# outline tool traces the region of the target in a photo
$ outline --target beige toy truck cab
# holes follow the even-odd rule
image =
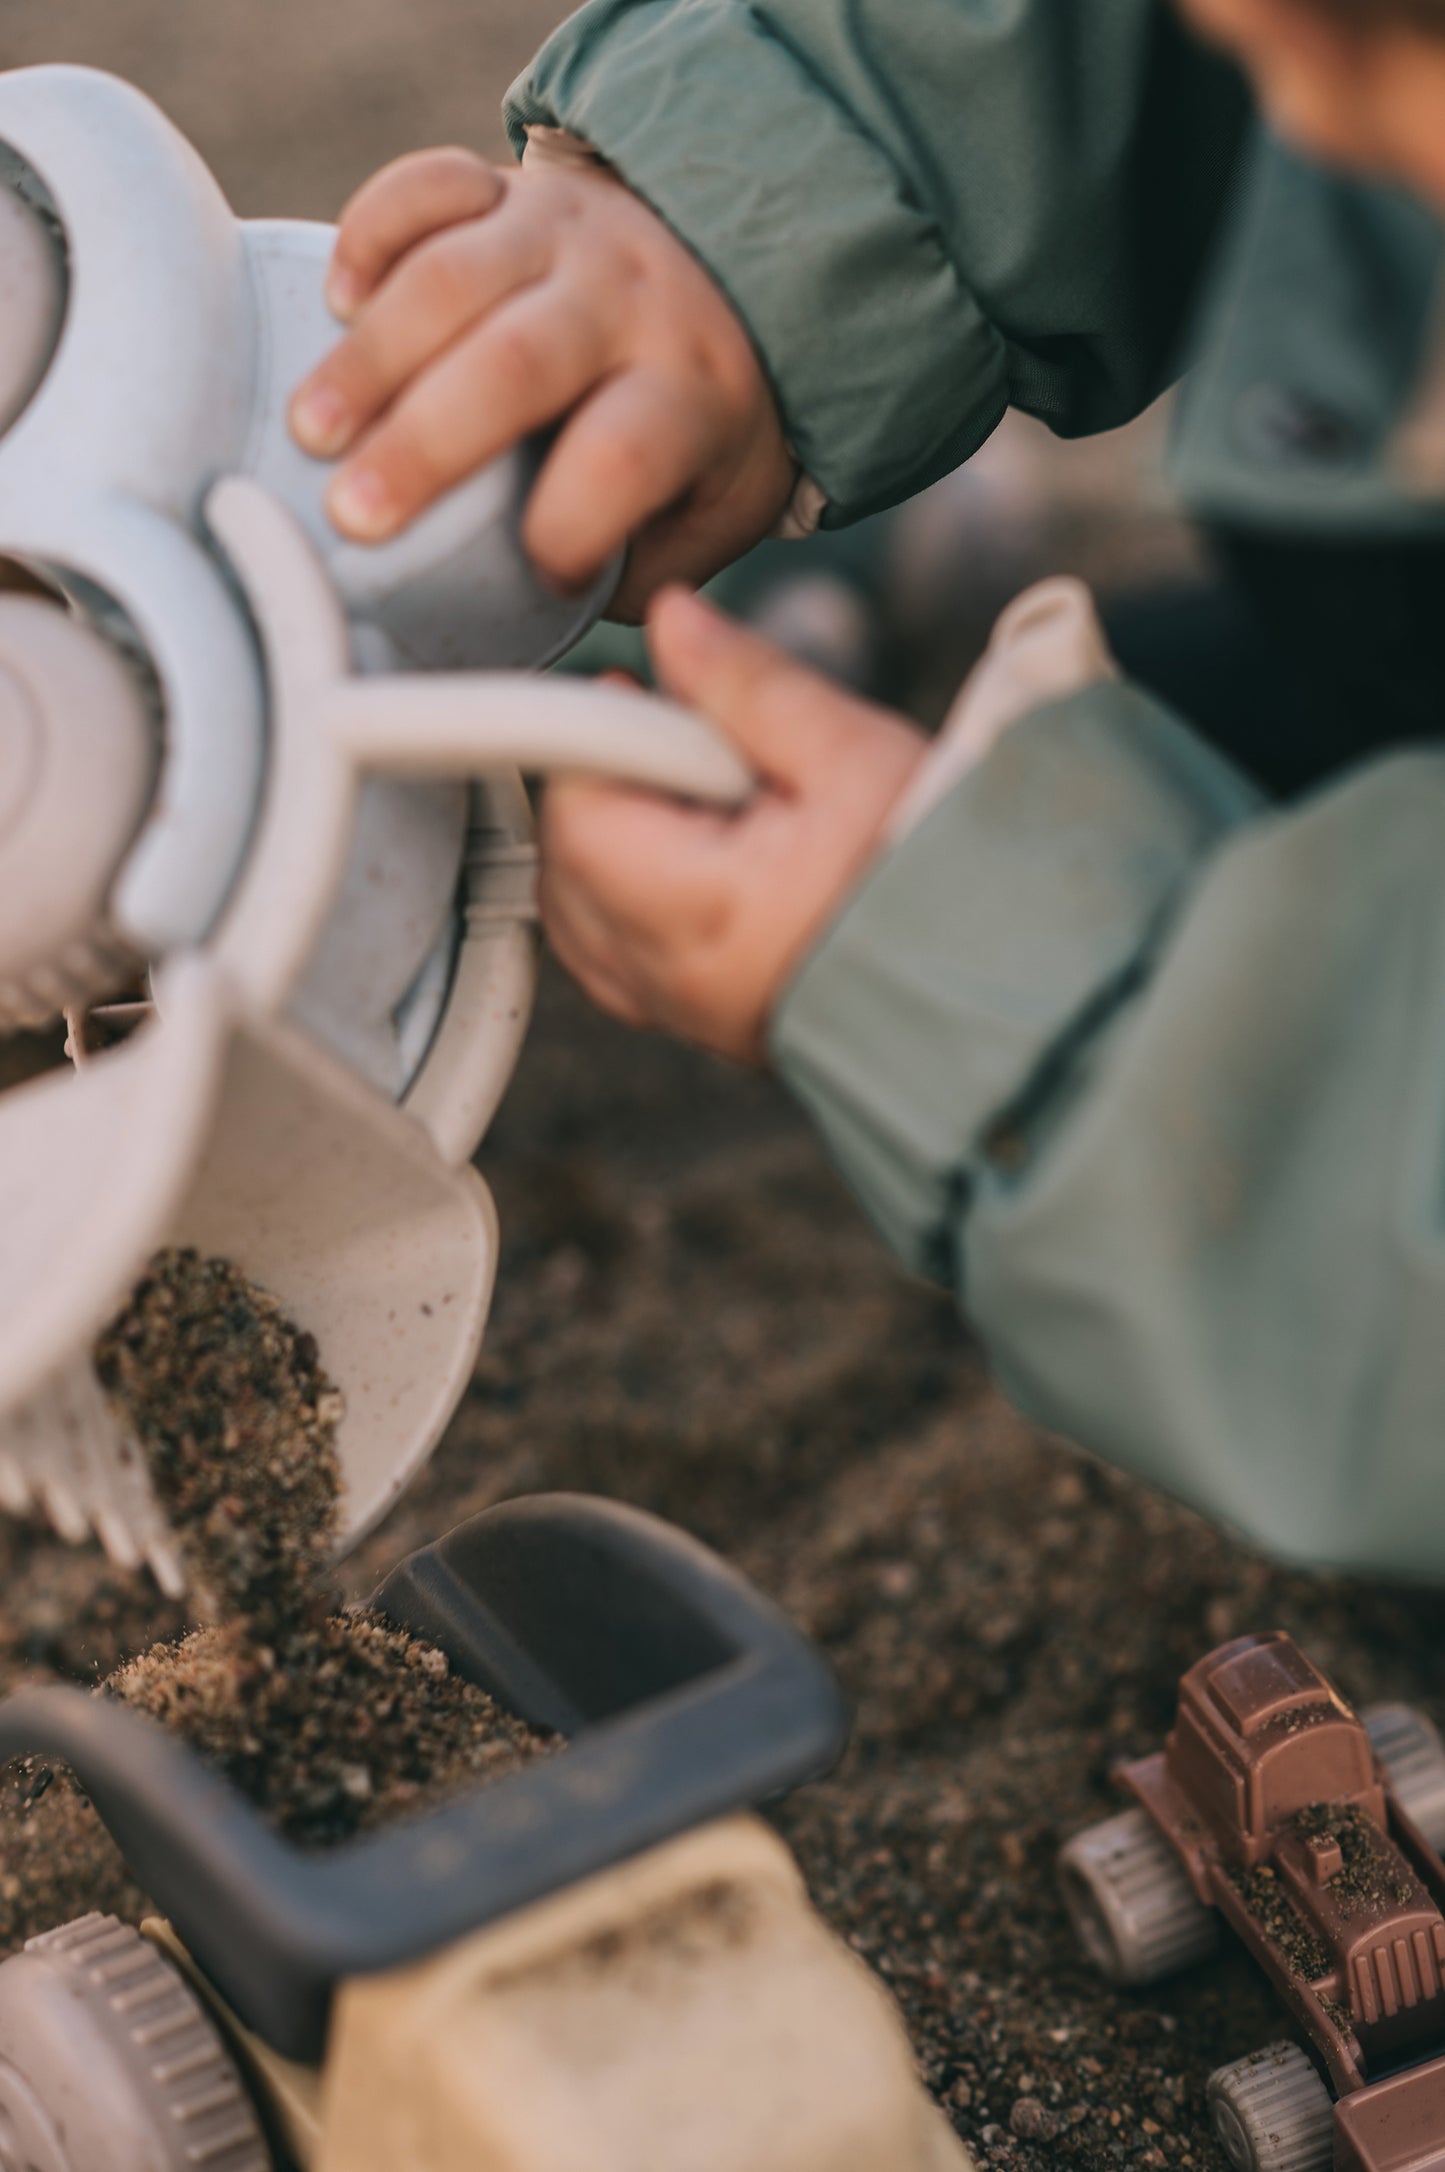
[[[1445,2172],[1445,1809],[1445,1750],[1431,1722],[1399,1705],[1358,1716],[1286,1633],[1241,1637],[1210,1654],[1182,1678],[1176,1722],[1162,1752],[1126,1767],[1121,1777],[1136,1806],[1076,1837],[1060,1856],[1065,1896],[1085,1950],[1111,1981],[1134,1987],[1158,1981],[1213,1951],[1221,1922],[1234,1931],[1269,1978],[1298,2033],[1217,2071],[1208,2084],[1213,2125],[1239,2172],[1406,2172]]]

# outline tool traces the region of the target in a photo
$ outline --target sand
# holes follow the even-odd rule
[[[313,1340],[228,1262],[174,1250],[158,1255],[125,1311],[100,1340],[96,1364],[117,1416],[147,1460],[209,1622],[185,1637],[158,1643],[111,1674],[94,1693],[120,1701],[176,1735],[241,1791],[280,1833],[302,1847],[329,1848],[428,1807],[462,1787],[492,1783],[551,1747],[476,1688],[453,1675],[445,1654],[364,1608],[339,1609],[331,1578],[341,1492],[336,1433],[344,1407]],[[34,1761],[11,1771],[0,1799],[0,1953],[96,1907],[134,1921],[146,1905],[74,1778]]]

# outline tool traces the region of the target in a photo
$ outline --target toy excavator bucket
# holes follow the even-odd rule
[[[343,1545],[349,1548],[382,1517],[433,1449],[471,1374],[495,1283],[498,1232],[489,1193],[473,1171],[448,1167],[419,1123],[392,1108],[304,1035],[248,1011],[210,964],[188,958],[162,976],[156,1021],[76,1075],[51,1075],[6,1096],[0,1115],[0,1211],[8,1238],[0,1253],[0,1477],[7,1506],[36,1498],[66,1537],[96,1531],[121,1558],[144,1554],[171,1589],[181,1580],[172,1540],[135,1459],[116,1455],[113,1426],[86,1353],[159,1249],[179,1244],[227,1259],[278,1299],[291,1318],[314,1335],[347,1405],[338,1440],[343,1470]]]

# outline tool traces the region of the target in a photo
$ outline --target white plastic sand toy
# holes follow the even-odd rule
[[[519,773],[584,768],[723,803],[745,796],[749,778],[700,721],[642,696],[525,674],[553,660],[602,612],[610,585],[567,603],[538,584],[518,544],[518,518],[537,458],[525,450],[496,463],[392,546],[346,546],[321,510],[327,472],[298,453],[285,430],[288,396],[338,334],[321,297],[332,232],[316,225],[238,223],[195,153],[146,99],[111,77],[66,67],[0,75],[0,555],[40,592],[0,595],[0,1033],[71,1015],[73,1047],[85,1055],[87,1016],[124,997],[136,1029],[116,1045],[0,1096],[0,1502],[18,1511],[37,1501],[68,1537],[96,1531],[119,1562],[148,1561],[172,1591],[184,1573],[147,1479],[112,1419],[89,1362],[93,1340],[160,1246],[186,1242],[231,1259],[313,1333],[347,1400],[342,1436],[347,1544],[376,1523],[432,1450],[471,1376],[497,1266],[494,1208],[470,1162],[512,1071],[527,1021],[535,974],[533,832]]]

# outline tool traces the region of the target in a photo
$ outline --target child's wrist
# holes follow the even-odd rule
[[[581,137],[564,128],[534,122],[526,128],[526,143],[521,162],[524,169],[533,170],[540,168],[590,169],[611,174],[615,171],[603,155]]]

